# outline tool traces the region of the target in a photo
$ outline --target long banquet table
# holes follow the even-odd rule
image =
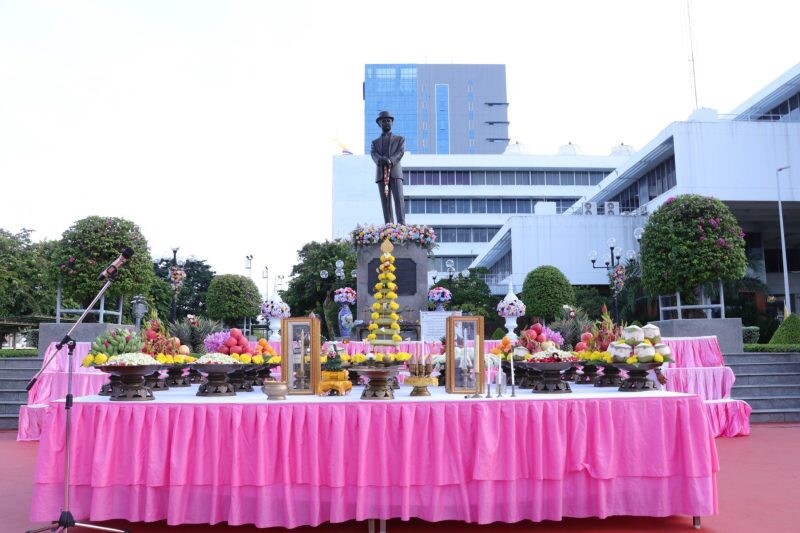
[[[158,392],[154,402],[112,402],[97,396],[76,398],[72,411],[71,509],[76,519],[147,521],[167,520],[168,524],[197,523],[254,524],[259,527],[292,527],[357,520],[417,517],[429,521],[456,520],[479,523],[554,520],[563,518],[620,515],[709,515],[718,513],[716,478],[718,467],[716,449],[699,396],[663,391],[624,394],[573,384],[574,394],[536,394],[519,389],[516,398],[469,399],[435,390],[430,398],[411,398],[403,387],[394,401],[361,401],[359,386],[348,397],[295,396],[284,402],[270,402],[260,391],[213,399],[195,397],[195,388]],[[31,515],[33,522],[57,518],[63,500],[65,410],[57,401],[48,408],[38,456]]]

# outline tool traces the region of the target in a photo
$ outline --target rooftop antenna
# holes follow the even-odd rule
[[[687,15],[690,50],[690,57],[689,61],[691,65],[691,81],[695,110],[698,110],[698,100],[696,80],[695,61],[694,56],[693,43],[692,26],[691,17],[690,0],[687,0]]]

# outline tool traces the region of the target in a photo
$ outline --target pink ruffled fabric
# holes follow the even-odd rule
[[[741,400],[728,399],[716,401],[708,401],[704,402],[709,426],[712,433],[717,437],[724,437],[745,436],[750,434],[750,422],[749,418],[752,409],[749,404]]]
[[[717,400],[730,397],[731,389],[735,381],[735,375],[730,367],[698,367],[692,368],[668,367],[661,370],[662,374],[667,378],[666,390],[686,393],[697,394],[705,400]]]
[[[716,336],[705,336],[703,337],[681,337],[663,338],[662,341],[670,347],[672,351],[672,357],[675,361],[675,366],[680,367],[715,367],[724,366],[724,361],[718,341]]]
[[[420,518],[432,521],[454,519],[482,523],[618,515],[708,515],[717,513],[717,454],[701,400],[694,395],[663,398],[636,398],[500,401],[381,402],[245,404],[156,404],[76,403],[73,409],[72,511],[77,519],[167,520],[169,524],[222,522],[287,527],[372,518]],[[31,515],[33,522],[56,518],[62,503],[64,411],[50,406],[39,450]]]

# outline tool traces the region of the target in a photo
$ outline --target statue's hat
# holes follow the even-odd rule
[[[388,118],[394,121],[394,118],[389,111],[381,111],[376,119],[376,123],[380,123],[380,120],[384,118]]]

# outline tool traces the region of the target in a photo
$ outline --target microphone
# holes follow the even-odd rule
[[[109,278],[112,278],[116,275],[118,268],[122,266],[125,262],[131,258],[134,252],[131,248],[127,247],[121,252],[121,255],[107,267],[104,271],[100,273],[97,279],[100,280],[105,280]]]

